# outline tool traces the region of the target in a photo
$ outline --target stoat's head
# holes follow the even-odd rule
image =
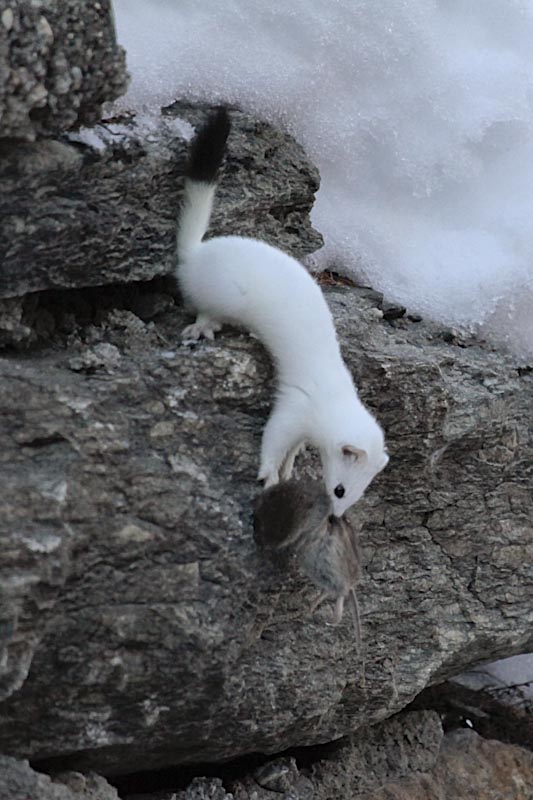
[[[351,506],[359,500],[372,480],[388,463],[389,457],[385,449],[383,432],[374,420],[375,429],[365,438],[364,447],[358,439],[341,440],[330,446],[321,453],[326,488],[331,500],[334,515],[339,517]]]

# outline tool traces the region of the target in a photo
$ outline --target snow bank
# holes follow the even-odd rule
[[[126,48],[133,83],[123,103],[149,114],[180,96],[235,103],[286,128],[298,138],[318,166],[323,179],[312,219],[327,243],[319,258],[320,265],[330,264],[385,292],[390,298],[446,324],[487,333],[523,354],[533,355],[533,5],[531,0],[322,0],[114,0],[119,39]]]

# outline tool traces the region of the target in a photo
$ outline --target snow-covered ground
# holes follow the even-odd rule
[[[120,102],[150,115],[179,96],[233,102],[284,127],[297,137],[321,170],[322,184],[313,214],[314,225],[326,236],[320,264],[332,263],[413,309],[444,323],[490,334],[494,339],[509,342],[515,351],[533,357],[533,0],[226,0],[114,0],[119,39],[126,48],[132,81],[128,96]]]

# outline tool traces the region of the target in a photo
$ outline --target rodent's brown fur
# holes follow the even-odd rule
[[[291,480],[271,487],[261,494],[254,503],[254,536],[259,545],[275,549],[290,548],[294,551],[300,570],[324,593],[320,600],[328,596],[336,599],[335,624],[341,621],[345,597],[349,599],[354,622],[357,644],[359,645],[361,636],[358,606],[354,588],[361,576],[361,555],[357,533],[345,517],[338,518],[331,516],[331,502],[323,486],[318,482],[306,482]]]

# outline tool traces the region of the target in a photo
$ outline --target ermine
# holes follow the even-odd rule
[[[342,618],[345,599],[349,599],[354,625],[357,650],[361,645],[361,625],[355,585],[361,578],[361,555],[357,534],[345,518],[338,518],[332,515],[332,504],[323,486],[317,482],[300,482],[292,480],[270,487],[254,501],[254,534],[257,544],[275,549],[287,549],[294,553],[300,570],[321,590],[321,594],[312,607],[311,612],[324,600],[329,597],[336,601],[333,623],[338,625]]]
[[[306,443],[318,448],[322,464],[324,480],[335,515],[339,517],[360,498],[369,484],[388,462],[382,429],[359,399],[350,374],[342,358],[331,313],[320,288],[308,272],[298,261],[274,247],[256,239],[237,236],[223,236],[204,240],[210,219],[218,172],[223,160],[231,123],[227,110],[220,108],[208,118],[191,143],[187,168],[183,204],[177,230],[177,279],[186,304],[197,312],[196,321],[184,329],[182,336],[187,339],[213,338],[225,323],[245,328],[261,340],[274,359],[277,375],[277,392],[272,412],[263,432],[258,479],[268,487],[291,476],[296,455]]]

